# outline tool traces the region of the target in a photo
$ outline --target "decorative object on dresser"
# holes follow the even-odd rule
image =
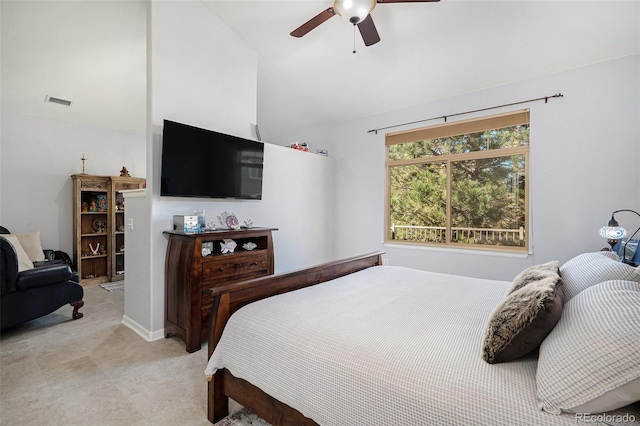
[[[252,242],[248,242],[242,245],[243,250],[244,249],[250,251],[256,248],[258,246],[254,243]]]
[[[253,229],[221,230],[192,233],[172,231],[163,232],[169,237],[166,255],[165,272],[165,336],[177,335],[185,342],[187,351],[191,353],[200,349],[202,340],[206,339],[211,319],[213,299],[210,295],[211,289],[224,287],[237,282],[274,274],[274,254],[272,232],[276,228],[251,228]],[[237,244],[233,252],[222,253],[224,240],[232,240]],[[236,248],[252,242],[256,246],[251,250]]]
[[[72,175],[74,211],[73,221],[74,229],[74,243],[73,256],[82,286],[124,279],[124,251],[120,249],[124,247],[125,213],[124,197],[121,191],[145,187],[145,179],[125,176],[103,176],[83,174]]]
[[[237,247],[237,243],[232,239],[224,239],[221,243],[220,241],[221,252],[222,254],[233,253],[236,247]]]
[[[222,228],[232,229],[235,230],[240,229],[239,221],[234,213],[229,213],[225,211],[218,216],[217,217],[219,222]]]

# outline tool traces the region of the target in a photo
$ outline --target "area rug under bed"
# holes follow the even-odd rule
[[[244,408],[236,412],[229,415],[215,424],[214,426],[271,426],[271,425],[256,415]]]
[[[113,282],[101,284],[100,283],[100,287],[110,292],[119,291],[124,291],[124,282],[122,281],[120,282]]]

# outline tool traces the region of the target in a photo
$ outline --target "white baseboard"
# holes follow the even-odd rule
[[[148,330],[144,327],[129,317],[123,314],[122,324],[129,328],[145,340],[149,342],[157,340],[164,338],[164,329],[159,330],[152,332]]]

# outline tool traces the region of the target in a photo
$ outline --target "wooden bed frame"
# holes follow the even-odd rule
[[[279,294],[318,284],[374,266],[381,265],[383,252],[376,252],[368,254],[328,263],[302,270],[260,278],[219,287],[209,290],[213,300],[213,311],[209,337],[208,354],[209,359],[220,339],[223,330],[230,316],[243,306],[255,301]],[[273,425],[317,425],[314,421],[304,416],[300,412],[277,400],[245,380],[236,378],[227,369],[217,370],[208,384],[208,418],[213,424],[228,415],[229,397]]]

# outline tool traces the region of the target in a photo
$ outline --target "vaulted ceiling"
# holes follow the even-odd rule
[[[560,71],[640,52],[640,1],[527,1],[442,0],[436,3],[410,3],[378,4],[371,14],[381,38],[380,43],[365,47],[359,34],[355,33],[356,53],[353,53],[354,33],[352,25],[336,15],[300,39],[291,37],[289,33],[315,15],[333,5],[333,1],[271,1],[227,1],[205,0],[206,4],[258,52],[258,123],[263,134],[277,135],[292,129],[309,127],[357,118]]]
[[[371,14],[381,38],[379,43],[366,48],[352,25],[336,15],[300,39],[291,37],[290,32],[334,3],[329,0],[201,0],[258,53],[258,123],[265,140],[277,142],[277,137],[293,129],[312,127],[371,115],[577,67],[640,52],[640,0],[562,1],[518,0],[443,0],[433,3],[408,3],[378,4]],[[123,1],[118,8],[109,7],[110,2],[48,0],[28,2],[2,1],[2,105],[23,113],[77,121],[83,124],[137,133],[146,132],[145,97],[146,5],[140,0]],[[44,104],[43,93],[77,102],[72,119],[61,108]],[[135,105],[122,99],[122,93],[135,100]],[[102,19],[86,19],[98,14]]]

